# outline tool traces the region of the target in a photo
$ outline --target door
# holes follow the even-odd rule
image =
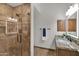
[[[18,33],[17,37],[18,35],[17,40],[18,38],[17,43],[17,48],[16,52],[19,54],[16,55],[29,56],[30,54],[30,23],[31,25],[30,21],[31,17],[30,19],[31,14],[30,10],[31,12],[31,8],[30,4],[24,4],[20,6],[17,6],[15,9],[15,13],[14,14],[17,19],[18,17]],[[19,51],[20,53],[18,53]],[[17,52],[17,50],[18,50],[18,51]]]

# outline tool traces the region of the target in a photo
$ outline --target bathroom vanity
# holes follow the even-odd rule
[[[39,46],[35,46],[35,56],[79,56],[79,45],[77,44],[76,43],[76,42],[71,40],[71,41],[66,38],[63,38],[62,35],[55,35],[54,42],[50,48],[41,47]],[[55,48],[53,50],[52,46],[55,45]]]
[[[78,40],[79,37],[78,30],[79,32],[78,28],[79,30],[78,23],[79,23],[78,19],[79,21],[78,17],[79,15],[78,10],[79,12],[78,8],[78,4],[73,4],[71,7],[74,9],[69,8],[67,12],[66,13],[66,20],[64,21],[65,25],[65,31],[66,29],[65,33],[66,31],[66,36],[63,37],[63,35],[59,35],[61,36],[57,35],[55,37],[56,53],[58,53],[55,55],[64,56],[79,56],[79,43],[78,45],[79,41],[78,42],[79,38]],[[74,12],[72,13],[68,12],[70,11]],[[76,9],[75,11],[71,11],[75,9]],[[76,6],[76,7],[75,8],[75,6]]]
[[[61,56],[79,56],[79,45],[78,45],[74,42],[69,40],[66,38],[62,38],[62,36],[60,36],[56,35],[55,38],[56,51],[56,55]]]

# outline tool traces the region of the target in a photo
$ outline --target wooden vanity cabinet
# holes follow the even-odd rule
[[[34,48],[34,52],[35,54],[33,55],[38,56],[79,56],[79,52],[73,50],[65,49],[58,48],[54,49],[48,49],[35,46]]]
[[[65,49],[57,49],[56,52],[57,50],[56,54],[57,52],[57,56],[79,56],[79,53],[76,51]]]

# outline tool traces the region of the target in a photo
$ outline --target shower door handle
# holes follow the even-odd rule
[[[22,41],[22,35],[20,34],[18,35],[17,36],[17,42],[21,43]]]
[[[19,35],[17,33],[17,42],[19,42]]]
[[[21,43],[22,41],[22,34],[20,34],[19,42]]]

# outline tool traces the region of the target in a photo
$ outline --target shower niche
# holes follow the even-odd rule
[[[10,21],[12,20],[6,21],[8,20],[4,21],[0,20],[0,34],[13,34],[18,32],[18,22],[16,21]]]
[[[11,34],[19,32],[18,31],[18,25],[17,21],[10,21],[10,20],[6,22],[6,34]]]

